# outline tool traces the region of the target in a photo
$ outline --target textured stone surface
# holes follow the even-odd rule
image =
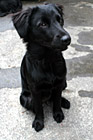
[[[76,1],[72,0],[66,1],[68,0],[63,0],[63,2],[60,0],[48,0],[48,1],[62,4],[64,5],[65,21],[65,27],[71,35],[72,39],[72,42],[67,51],[64,52],[64,56],[66,60],[68,72],[67,78],[68,88],[64,91],[63,96],[70,100],[71,104],[70,110],[63,109],[64,115],[65,115],[65,119],[62,123],[58,124],[53,120],[52,114],[51,105],[44,105],[45,123],[45,128],[37,134],[32,127],[32,123],[34,118],[34,113],[27,111],[23,108],[21,106],[19,102],[19,98],[21,90],[20,73],[20,67],[23,56],[25,53],[25,46],[15,30],[14,29],[11,19],[11,15],[0,19],[0,140],[38,140],[36,139],[43,140],[56,140],[54,139],[61,140],[93,140],[93,4],[92,0],[87,1],[87,0],[83,1],[77,0]],[[24,8],[34,5],[34,4],[24,2]]]

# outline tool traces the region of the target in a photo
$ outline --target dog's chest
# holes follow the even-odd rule
[[[53,53],[49,54],[47,53],[46,57],[44,59],[40,60],[36,60],[32,61],[33,60],[28,57],[27,57],[26,61],[27,61],[26,65],[27,69],[27,80],[30,85],[32,85],[32,82],[37,88],[37,90],[50,90],[57,86],[63,82],[66,76],[66,66],[65,61],[61,53],[57,53],[51,54]]]
[[[56,62],[55,60],[53,61],[49,60],[51,61],[41,60],[43,61],[38,61],[34,62],[31,66],[31,76],[32,80],[33,80],[40,85],[41,84],[42,86],[42,83],[47,83],[44,85],[52,84],[50,85],[55,85],[61,81],[62,80],[63,80],[66,75],[66,67],[64,58],[60,58],[62,59],[58,59]]]
[[[51,97],[53,89],[57,87],[58,86],[62,86],[60,87],[64,88],[64,84],[66,77],[65,79],[66,75],[66,66],[64,58],[63,57],[59,58],[61,57],[54,59],[52,57],[52,61],[51,59],[47,61],[48,60],[44,59],[41,61],[35,61],[33,62],[28,59],[27,61],[28,65],[27,70],[28,72],[27,77],[28,85],[32,87],[33,90],[33,86],[34,84],[34,89],[39,92],[42,93],[42,99],[43,101],[47,100]]]

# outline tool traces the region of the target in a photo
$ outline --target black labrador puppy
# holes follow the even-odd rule
[[[16,29],[18,33],[23,40],[26,44],[27,48],[27,51],[23,59],[21,67],[22,91],[20,98],[20,102],[22,106],[29,110],[32,110],[35,114],[35,120],[34,120],[32,125],[35,129],[36,131],[40,131],[44,126],[44,119],[43,108],[42,106],[43,102],[50,100],[53,102],[53,116],[56,122],[59,123],[64,119],[64,115],[62,110],[61,107],[69,109],[70,105],[70,102],[61,96],[62,91],[66,88],[67,84],[66,83],[66,66],[64,58],[61,52],[62,51],[66,50],[71,41],[71,38],[67,31],[63,28],[64,23],[63,16],[63,11],[62,7],[54,4],[48,4],[46,5],[42,5],[31,8],[28,9],[20,13],[19,13],[13,17],[13,22]]]
[[[6,16],[8,14],[14,13],[20,11],[22,8],[22,4],[21,0],[0,0],[0,17]]]

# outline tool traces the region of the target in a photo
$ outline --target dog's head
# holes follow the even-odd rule
[[[26,42],[35,42],[41,45],[54,48],[55,49],[60,49],[61,51],[65,50],[70,43],[71,42],[71,38],[67,31],[63,28],[64,23],[63,16],[63,10],[62,6],[57,5],[53,4],[48,4],[46,5],[42,5],[31,8],[28,9],[19,13],[13,17],[13,22],[15,27],[21,38]]]

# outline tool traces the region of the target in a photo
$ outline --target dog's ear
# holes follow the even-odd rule
[[[64,21],[63,16],[64,15],[63,10],[63,6],[58,4],[55,4],[55,7],[59,13],[61,17],[60,24],[62,27],[64,25]]]
[[[56,9],[57,9],[61,16],[62,18],[63,14],[63,5],[57,4],[55,4]]]
[[[13,23],[18,33],[21,38],[25,38],[27,34],[28,30],[29,22],[29,18],[32,12],[32,9],[30,8],[24,11],[19,12],[13,16],[12,21],[13,19]]]

